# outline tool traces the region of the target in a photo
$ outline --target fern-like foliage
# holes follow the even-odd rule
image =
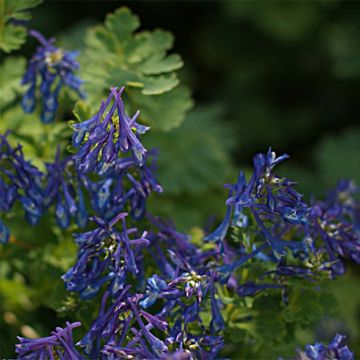
[[[20,48],[25,41],[27,32],[25,27],[22,25],[24,21],[30,20],[31,16],[28,10],[42,3],[43,0],[0,0],[0,49],[7,53]]]
[[[134,32],[139,28],[140,24],[138,17],[127,8],[123,7],[108,15],[103,25],[99,25],[89,30],[86,35],[84,52],[81,59],[82,77],[85,81],[85,85],[89,98],[89,102],[98,102],[109,88],[113,86],[126,86],[126,93],[130,102],[131,111],[141,109],[140,119],[155,128],[166,130],[179,126],[184,118],[186,112],[192,105],[190,92],[186,87],[180,86],[176,71],[182,67],[183,63],[180,56],[176,54],[167,54],[173,45],[174,39],[171,33],[158,29],[151,31]]]

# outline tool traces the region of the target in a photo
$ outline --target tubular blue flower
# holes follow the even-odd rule
[[[0,199],[1,201],[0,210],[8,212],[14,204],[15,200],[19,200],[25,211],[25,217],[27,221],[34,225],[37,223],[44,210],[43,197],[44,199],[43,184],[43,173],[40,171],[28,161],[25,160],[22,149],[19,144],[15,149],[9,144],[6,138],[7,134],[0,136]]]
[[[330,344],[327,346],[320,343],[316,343],[313,345],[306,345],[305,349],[305,353],[308,358],[312,360],[339,359],[337,360],[354,360],[354,355],[347,346],[343,344],[346,336],[337,334],[336,335]]]
[[[84,228],[87,222],[88,214],[85,204],[82,189],[84,177],[74,170],[72,158],[68,157],[62,160],[60,158],[60,152],[58,148],[55,160],[53,163],[46,164],[47,171],[45,180],[46,184],[44,194],[44,204],[48,207],[55,202],[55,213],[57,224],[62,228],[68,228],[71,222],[71,219],[75,219],[79,227]]]
[[[153,275],[152,277],[148,278],[147,283],[147,288],[145,296],[141,299],[139,303],[141,307],[146,308],[147,308],[153,305],[160,296],[161,292],[167,289],[167,284],[161,277],[157,275]]]
[[[71,359],[82,360],[84,359],[74,346],[72,335],[72,330],[77,327],[81,326],[81,322],[77,322],[70,324],[68,321],[65,328],[58,327],[53,331],[49,337],[34,339],[30,339],[18,337],[20,343],[16,345],[17,359],[27,360],[46,359],[53,359],[57,358],[62,359]]]
[[[149,129],[141,125],[136,122],[139,115],[139,111],[131,118],[126,114],[124,104],[121,97],[125,87],[119,89],[112,88],[106,102],[102,102],[98,112],[94,117],[81,123],[73,124],[74,131],[73,140],[73,145],[80,150],[73,156],[79,170],[83,172],[88,172],[96,170],[100,174],[104,173],[104,169],[114,169],[117,160],[120,152],[125,153],[131,151],[134,159],[139,166],[143,164],[146,151],[139,139],[139,135]],[[106,112],[109,105],[110,109]],[[111,105],[112,99],[114,104]]]
[[[126,213],[120,213],[108,222],[96,217],[91,218],[98,226],[96,229],[85,233],[75,235],[75,239],[80,247],[76,263],[62,278],[68,291],[72,291],[79,292],[80,297],[84,299],[89,299],[94,297],[99,291],[103,284],[110,282],[109,289],[114,297],[124,288],[126,278],[128,273],[135,275],[139,273],[136,257],[141,248],[149,246],[149,241],[146,239],[147,233],[145,232],[138,238],[130,240],[129,235],[137,232],[136,228],[127,229],[125,221]],[[122,228],[120,232],[115,229],[115,225],[120,219],[122,222]]]
[[[216,298],[215,297],[215,283],[214,285],[215,277],[215,272],[211,271],[210,282],[210,287],[211,305],[212,319],[210,324],[210,328],[212,333],[213,334],[217,333],[225,328],[225,324],[218,306],[218,302]]]
[[[301,199],[302,196],[294,190],[293,186],[295,183],[283,178],[277,177],[273,172],[273,168],[279,163],[289,157],[286,154],[279,157],[269,148],[267,154],[257,154],[254,158],[254,173],[247,183],[243,172],[240,173],[236,184],[226,185],[229,190],[229,196],[226,202],[227,210],[226,216],[218,228],[212,233],[205,237],[205,241],[210,240],[214,240],[220,243],[222,249],[222,245],[230,225],[244,227],[250,226],[250,220],[255,223],[259,231],[272,250],[274,255],[279,258],[286,254],[286,247],[294,252],[305,251],[305,245],[300,241],[293,241],[283,240],[275,231],[275,226],[279,227],[279,224],[292,224],[294,225],[307,223],[310,209]],[[251,220],[249,217],[250,213],[252,216]],[[248,213],[244,214],[245,209]],[[233,220],[231,217],[233,212]]]
[[[359,216],[358,214],[360,207],[359,203],[353,195],[359,191],[353,184],[345,181],[341,181],[334,190],[330,192],[328,198],[323,201],[314,202],[310,214],[311,218],[311,222],[306,228],[306,232],[309,239],[314,243],[318,238],[322,240],[330,261],[335,262],[331,267],[333,275],[342,275],[346,269],[341,258],[348,258],[359,264],[360,262],[360,249]]]
[[[79,68],[79,64],[75,59],[79,52],[65,51],[64,49],[54,46],[55,39],[46,40],[38,31],[32,30],[28,33],[38,40],[40,44],[29,63],[27,70],[24,75],[21,82],[24,85],[30,85],[22,100],[22,107],[25,112],[30,113],[34,111],[36,104],[36,89],[39,78],[41,78],[40,91],[42,103],[41,120],[45,123],[49,123],[53,122],[56,116],[56,112],[58,107],[58,98],[61,87],[66,86],[76,91],[80,97],[84,97],[84,93],[81,88],[83,82],[73,74]]]

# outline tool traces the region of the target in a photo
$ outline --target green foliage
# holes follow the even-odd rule
[[[40,121],[37,114],[25,114],[19,106],[11,107],[0,114],[0,133],[10,130],[9,140],[11,144],[16,145],[20,142],[26,155],[27,159],[31,160],[36,166],[43,170],[44,168],[44,162],[52,162],[56,153],[58,145],[63,148],[68,142],[71,131],[64,122],[54,124],[50,127]]]
[[[284,310],[284,314],[286,321],[295,323],[299,324],[308,325],[317,321],[321,319],[323,315],[322,306],[320,302],[320,292],[315,292],[309,289],[299,287],[294,289],[289,298],[289,303],[288,307]]]
[[[1,100],[0,105],[0,112],[4,111],[4,109],[12,103],[23,91],[23,89],[20,83],[20,80],[25,70],[25,59],[21,57],[7,57],[4,61],[0,66],[0,96]]]
[[[44,0],[0,0],[0,49],[7,53],[8,53],[21,47],[21,46],[25,41],[27,32],[24,26],[13,23],[10,21],[17,20],[22,21],[31,19],[31,16],[28,10],[40,4]]]
[[[129,98],[132,110],[142,109],[140,119],[146,123],[163,130],[168,130],[179,125],[184,118],[185,113],[192,105],[189,90],[184,87],[178,87],[179,81],[175,71],[182,67],[183,63],[179,55],[166,53],[173,47],[173,36],[169,33],[159,29],[134,33],[140,26],[139,18],[126,8],[121,8],[107,16],[103,25],[99,25],[88,31],[85,40],[85,50],[81,60],[82,68],[82,76],[85,81],[90,103],[98,103],[108,89],[113,86],[127,86],[126,94]]]
[[[222,189],[225,182],[232,181],[236,176],[229,153],[234,145],[233,135],[229,126],[220,124],[220,120],[224,117],[224,108],[218,105],[204,107],[200,106],[190,111],[181,127],[169,131],[165,136],[161,132],[152,130],[143,138],[148,148],[155,148],[159,150],[158,161],[158,178],[164,189],[161,199],[155,199],[151,203],[151,207],[155,212],[173,218],[180,227],[188,227],[203,224],[209,216],[225,211],[224,200],[226,192]],[[187,205],[190,200],[192,204],[191,208]]]
[[[340,134],[326,137],[319,145],[316,152],[316,157],[318,162],[320,177],[321,175],[324,180],[325,185],[332,186],[339,180],[344,178],[353,179],[358,185],[360,182],[360,140],[360,128],[352,128]]]
[[[246,1],[230,1],[225,3],[225,8],[231,17],[242,18],[247,20],[253,23],[262,30],[265,34],[273,36],[281,40],[289,41],[293,41],[306,35],[310,35],[312,30],[319,21],[320,14],[318,10],[319,7],[317,3],[311,3],[296,1],[287,2],[277,1],[268,2]]]

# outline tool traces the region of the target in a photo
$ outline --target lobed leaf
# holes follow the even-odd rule
[[[178,87],[180,82],[175,71],[182,67],[183,63],[180,56],[176,54],[166,54],[173,46],[174,39],[171,33],[159,29],[134,33],[140,26],[139,18],[126,8],[121,8],[107,16],[103,25],[99,25],[89,30],[85,39],[85,50],[81,60],[83,73],[82,77],[85,81],[85,86],[89,96],[89,103],[99,103],[108,88],[114,86],[126,86],[126,92],[132,111],[141,110],[140,120],[158,129],[166,131],[179,125],[183,120],[186,112],[192,105],[189,91],[183,87]]]
[[[13,20],[18,21],[26,21],[31,19],[31,16],[28,10],[42,3],[43,0],[2,0],[0,3],[0,49],[7,53],[8,53],[21,47],[25,40],[27,32],[24,26],[12,23]]]

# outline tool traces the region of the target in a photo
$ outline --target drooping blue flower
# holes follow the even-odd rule
[[[43,184],[43,180],[44,174],[31,164],[31,162],[26,160],[20,145],[14,148],[7,142],[7,134],[0,136],[0,210],[7,212],[10,210],[16,200],[19,200],[25,212],[25,217],[27,221],[34,225],[38,222],[44,210],[44,205],[43,201],[44,197]]]
[[[74,328],[81,326],[81,322],[67,323],[65,328],[58,327],[53,331],[49,337],[33,339],[18,337],[20,342],[16,346],[17,359],[22,360],[53,359],[57,358],[67,360],[67,359],[82,360],[84,359],[75,347],[72,336],[72,332]]]
[[[246,227],[250,225],[249,215],[252,215],[252,221],[257,227],[259,232],[270,247],[276,257],[280,257],[286,254],[286,248],[289,248],[292,252],[304,251],[306,246],[300,241],[290,241],[282,239],[277,232],[273,229],[273,225],[284,224],[305,224],[308,220],[309,207],[301,200],[302,196],[293,189],[295,183],[283,178],[276,176],[273,172],[274,167],[289,156],[287,154],[277,157],[270,147],[266,154],[257,154],[254,158],[254,171],[251,178],[247,183],[243,172],[240,173],[236,184],[226,185],[229,190],[229,196],[226,202],[227,212],[223,221],[215,231],[204,239],[218,242],[222,244],[225,238],[230,224],[237,226]],[[242,218],[246,223],[238,221]]]
[[[106,101],[102,103],[96,115],[90,119],[80,123],[73,124],[74,131],[73,138],[73,145],[78,149],[78,153],[73,156],[79,170],[83,172],[95,171],[100,174],[107,173],[109,169],[113,170],[120,153],[126,153],[131,151],[133,158],[139,166],[143,164],[146,151],[139,139],[139,135],[143,133],[149,129],[141,125],[136,122],[139,115],[139,111],[131,118],[127,115],[123,101],[121,97],[125,87],[118,89],[112,88]]]
[[[127,274],[138,274],[137,260],[136,257],[141,248],[149,246],[149,241],[146,239],[147,233],[143,232],[137,239],[130,239],[128,235],[138,232],[135,228],[127,229],[125,221],[126,213],[120,213],[108,222],[96,217],[91,218],[99,226],[91,231],[79,234],[75,234],[75,240],[80,247],[76,263],[62,278],[68,291],[79,292],[80,297],[84,299],[89,299],[94,297],[99,291],[103,284],[109,283],[109,290],[114,297],[124,288]],[[122,221],[122,227],[120,231],[114,227],[118,221]]]
[[[79,52],[67,51],[54,45],[55,39],[47,39],[37,31],[32,30],[28,33],[38,40],[40,44],[28,65],[28,68],[22,79],[21,83],[29,86],[22,100],[22,106],[24,111],[31,114],[35,109],[37,98],[37,84],[40,79],[40,84],[39,88],[41,103],[41,120],[45,123],[51,123],[55,119],[58,106],[58,99],[60,91],[63,86],[69,87],[77,92],[79,96],[84,97],[84,93],[82,89],[82,81],[73,74],[79,68],[79,64],[75,59]]]

